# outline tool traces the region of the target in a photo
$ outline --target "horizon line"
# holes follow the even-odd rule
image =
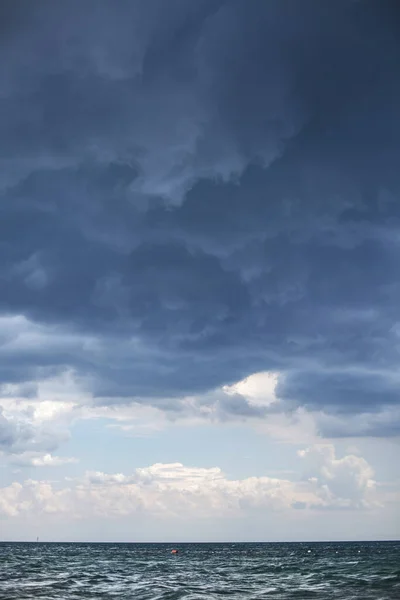
[[[124,545],[128,544],[135,545],[149,544],[166,545],[185,545],[202,544],[206,545],[215,544],[226,545],[255,544],[319,544],[330,543],[334,544],[353,543],[400,543],[400,539],[355,539],[333,540],[275,540],[261,541],[257,540],[251,541],[203,541],[125,541],[75,540],[0,540],[0,544],[6,544],[10,543],[55,544],[119,544]]]

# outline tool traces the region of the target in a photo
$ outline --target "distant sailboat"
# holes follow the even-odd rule
[[[37,537],[36,542],[39,542],[39,537]]]

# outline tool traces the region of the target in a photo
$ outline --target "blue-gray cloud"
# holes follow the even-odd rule
[[[400,177],[397,163],[400,150],[400,49],[395,2],[241,1],[97,2],[3,2],[0,84],[0,237],[0,308],[4,315],[22,314],[45,327],[67,330],[72,337],[45,347],[5,350],[0,372],[2,383],[29,381],[71,366],[87,380],[100,402],[178,396],[211,389],[259,370],[279,370],[284,374],[277,393],[289,409],[300,405],[336,414],[369,412],[398,403],[398,382],[393,375],[398,363]],[[231,404],[232,413],[244,414],[248,408],[237,397]]]

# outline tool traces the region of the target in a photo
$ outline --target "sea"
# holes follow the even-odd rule
[[[39,543],[0,543],[0,598],[5,600],[42,599],[157,599],[161,600],[190,599],[253,599],[268,598],[281,599],[400,600],[400,542],[316,543],[277,543],[161,544]],[[178,554],[172,554],[171,549],[178,549]]]

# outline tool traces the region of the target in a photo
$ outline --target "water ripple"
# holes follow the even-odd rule
[[[278,599],[387,600],[398,600],[400,596],[400,542],[376,542],[370,543],[264,544],[181,544],[179,555],[171,555],[171,548],[164,544],[54,544],[0,543],[0,600],[50,599],[59,599],[132,598],[144,600],[178,600],[268,598]]]

